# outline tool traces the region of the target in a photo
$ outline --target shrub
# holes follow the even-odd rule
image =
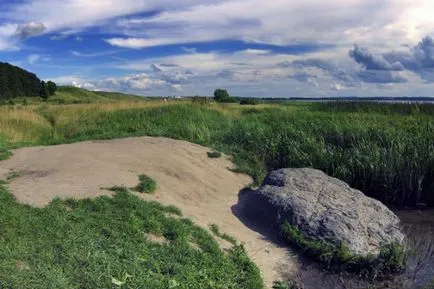
[[[208,157],[211,158],[220,158],[222,156],[221,152],[215,151],[211,152],[207,152]]]
[[[216,89],[214,93],[214,99],[216,102],[225,103],[236,103],[237,101],[235,98],[231,97],[227,91],[228,90],[222,89]]]
[[[242,100],[241,98],[240,105],[256,105],[258,104],[258,100],[251,98],[243,98]]]
[[[196,96],[192,98],[192,102],[195,104],[201,105],[205,105],[210,103],[210,99],[208,97]]]
[[[135,188],[135,190],[141,193],[154,193],[156,189],[157,186],[156,181],[149,177],[149,176],[143,174],[139,176],[139,183]]]

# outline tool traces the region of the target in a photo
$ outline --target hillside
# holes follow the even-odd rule
[[[91,103],[105,103],[121,101],[140,101],[147,100],[147,98],[139,96],[131,95],[115,92],[94,91],[90,91],[85,89],[69,86],[59,86],[56,91],[54,95],[50,96],[45,100],[38,97],[16,97],[11,100],[4,99],[0,99],[0,106],[3,101],[3,104],[38,104],[43,102],[53,104],[68,104]]]
[[[0,62],[0,100],[8,99],[21,96],[28,96],[32,97],[40,95],[41,87],[41,81],[36,75],[18,67],[11,65],[7,63]]]
[[[52,103],[64,104],[79,103],[94,103],[109,102],[123,100],[144,100],[145,98],[138,96],[131,95],[120,93],[114,92],[92,91],[75,87],[69,86],[60,86],[54,96],[49,97],[48,101]]]

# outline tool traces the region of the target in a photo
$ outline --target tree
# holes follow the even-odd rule
[[[224,89],[216,89],[214,92],[214,98],[216,102],[225,103],[233,103],[237,102],[237,100],[229,95],[229,93]]]
[[[52,96],[53,95],[54,95],[57,90],[57,86],[56,83],[52,82],[53,81],[48,81],[47,83],[47,87],[48,95]]]
[[[48,92],[46,83],[43,80],[40,85],[40,97],[44,99],[47,99],[48,97]]]
[[[0,100],[8,99],[16,97],[25,97],[40,96],[40,86],[41,82],[39,78],[34,74],[26,71],[18,67],[11,65],[7,63],[0,62]]]
[[[230,96],[227,90],[223,89],[216,89],[214,92],[214,99],[218,102],[224,102],[224,100],[230,98]]]

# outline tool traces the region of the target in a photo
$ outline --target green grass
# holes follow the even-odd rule
[[[11,152],[8,150],[4,148],[1,148],[0,146],[0,162],[1,160],[5,160],[7,159],[11,156]]]
[[[238,167],[236,171],[248,173],[254,178],[256,184],[260,183],[267,171],[287,167],[313,167],[321,170],[348,183],[368,195],[386,203],[401,206],[415,205],[419,203],[434,204],[434,118],[430,111],[432,106],[414,106],[383,104],[379,105],[356,103],[344,104],[334,103],[331,109],[324,103],[322,108],[315,104],[293,102],[277,105],[258,104],[254,108],[232,104],[196,104],[184,102],[153,106],[151,100],[150,107],[120,106],[116,108],[117,102],[108,108],[100,106],[84,105],[80,107],[56,106],[48,105],[35,112],[44,117],[47,124],[10,122],[11,130],[19,132],[26,143],[48,145],[98,139],[107,139],[134,136],[162,136],[185,140],[212,147],[216,150],[232,155]],[[16,142],[6,139],[8,144],[18,146]]]
[[[138,192],[143,193],[147,193],[149,194],[154,193],[157,187],[157,184],[155,180],[154,180],[150,177],[146,175],[142,174],[143,175],[139,175],[139,184],[133,189],[136,190]]]
[[[112,197],[100,197],[96,199],[74,200],[55,200],[45,208],[39,209],[17,203],[5,187],[0,187],[0,268],[0,288],[36,289],[41,288],[145,288],[243,288],[248,289],[263,288],[261,278],[257,268],[247,257],[243,247],[235,246],[227,253],[222,252],[212,237],[204,230],[194,225],[190,220],[167,217],[165,213],[174,213],[173,208],[163,206],[154,202],[146,202],[125,191],[121,190]],[[155,243],[147,239],[147,233],[163,237],[169,242],[162,244]],[[195,244],[200,250],[193,247],[191,243]]]
[[[148,100],[149,99],[140,96],[130,95],[121,93],[113,92],[91,91],[70,86],[59,86],[55,94],[47,99],[43,99],[38,97],[19,97],[15,98],[9,102],[5,102],[4,104],[9,105],[20,105],[24,106],[38,104],[42,103],[49,104],[67,105],[68,104],[80,104],[101,103],[121,101],[135,101],[139,102]]]
[[[218,237],[224,240],[225,240],[233,245],[237,245],[238,243],[236,239],[232,236],[229,235],[225,233],[221,233],[219,228],[218,225],[214,224],[211,224],[210,227],[211,232]]]
[[[282,226],[282,235],[288,242],[302,250],[305,254],[315,259],[330,269],[338,268],[344,270],[365,274],[367,276],[377,276],[385,273],[396,272],[400,272],[405,269],[407,257],[407,253],[402,245],[394,244],[384,244],[382,247],[378,256],[370,255],[360,256],[351,254],[347,247],[341,243],[337,243],[333,240],[314,240],[306,236],[296,227],[285,222]]]

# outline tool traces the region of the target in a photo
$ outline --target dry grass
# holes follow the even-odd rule
[[[50,129],[50,123],[44,117],[37,113],[35,109],[31,107],[0,107],[0,136],[11,143],[37,143],[42,133]]]

